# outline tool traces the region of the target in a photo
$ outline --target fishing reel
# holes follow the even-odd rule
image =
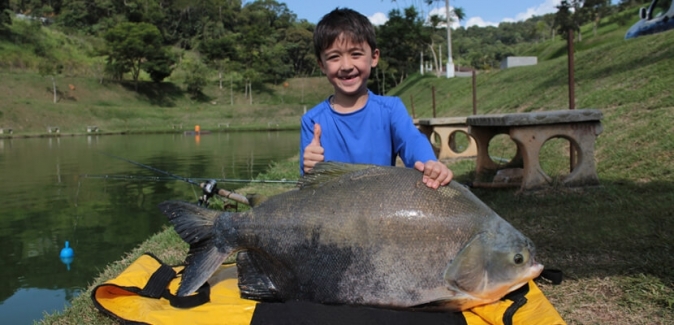
[[[202,187],[202,193],[203,193],[201,197],[199,197],[198,204],[200,206],[208,207],[209,203],[209,199],[213,197],[214,195],[218,193],[217,184],[215,180],[211,179],[204,183]]]

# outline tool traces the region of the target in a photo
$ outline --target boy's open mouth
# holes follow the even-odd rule
[[[357,75],[350,75],[348,76],[344,76],[340,77],[340,79],[346,81],[350,81],[354,80],[359,76]]]

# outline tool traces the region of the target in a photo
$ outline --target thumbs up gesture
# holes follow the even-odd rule
[[[321,145],[320,141],[321,131],[321,127],[317,122],[314,126],[314,136],[311,142],[307,146],[304,151],[303,160],[303,169],[305,173],[309,172],[318,162],[324,161],[324,149]]]

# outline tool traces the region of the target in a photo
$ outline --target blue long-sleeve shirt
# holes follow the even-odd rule
[[[301,123],[300,156],[300,171],[303,175],[303,157],[305,147],[310,144],[313,138],[314,124],[319,123],[322,130],[320,140],[321,144],[325,151],[324,156],[326,161],[334,161],[352,163],[358,163],[394,166],[398,154],[406,167],[412,167],[416,161],[426,162],[430,160],[437,160],[429,141],[415,126],[404,105],[398,97],[382,96],[369,92],[367,103],[362,109],[351,113],[343,114],[335,111],[330,107],[329,98],[317,105],[302,116]]]

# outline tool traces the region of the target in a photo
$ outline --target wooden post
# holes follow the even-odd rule
[[[569,29],[569,33],[567,41],[568,47],[568,74],[569,96],[569,109],[575,109],[575,97],[574,64],[574,46],[573,42],[574,34],[573,29]]]
[[[575,107],[575,96],[574,55],[574,43],[573,45],[574,34],[573,29],[569,29],[567,40],[568,58],[568,74],[569,96],[569,109],[574,111]],[[569,141],[570,149],[570,172],[573,172],[575,165],[575,155],[573,143]]]
[[[473,99],[472,97],[473,105],[473,115],[476,115],[477,113],[477,109],[476,90],[476,72],[473,68],[472,73],[472,93]]]
[[[435,95],[436,91],[435,90],[435,86],[432,86],[432,115],[434,119],[436,116],[436,99]]]

